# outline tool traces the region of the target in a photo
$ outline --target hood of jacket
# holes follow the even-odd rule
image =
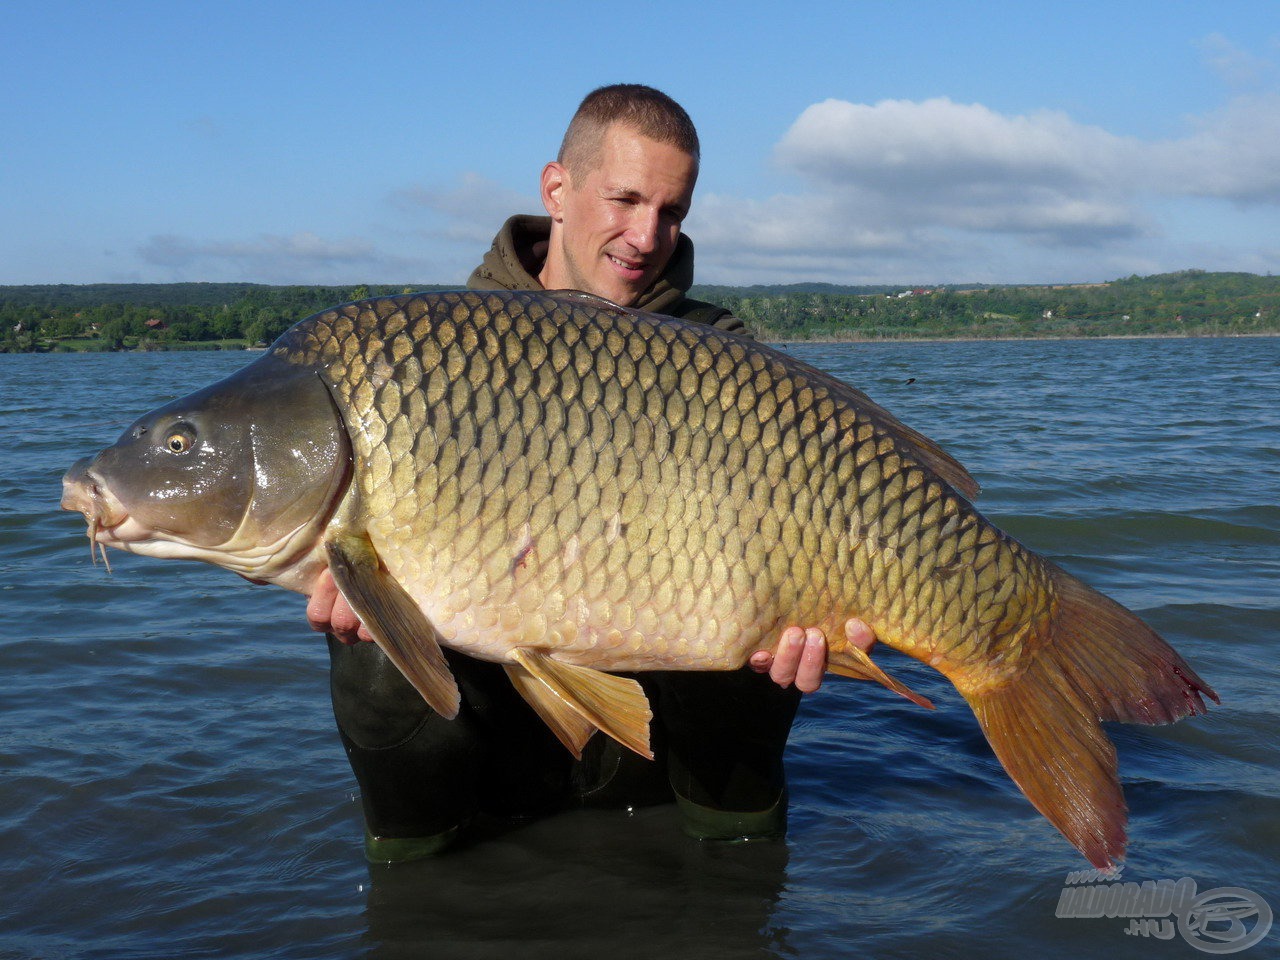
[[[541,290],[542,286],[537,277],[545,260],[549,244],[551,220],[548,216],[516,215],[506,221],[480,264],[468,278],[467,287],[474,289]],[[694,269],[693,243],[682,233],[671,258],[663,272],[640,296],[633,307],[644,311],[666,313],[682,301],[693,281]]]

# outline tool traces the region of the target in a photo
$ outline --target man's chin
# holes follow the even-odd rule
[[[646,270],[627,269],[606,255],[605,260],[606,276],[601,278],[602,282],[599,294],[622,306],[633,306],[647,287],[652,283],[653,279]]]
[[[610,294],[606,294],[607,298],[612,300],[621,306],[634,308],[645,292],[655,282],[653,277],[646,276],[633,283],[615,283]]]
[[[641,291],[637,290],[599,287],[591,292],[600,297],[623,307],[634,307],[640,296]]]

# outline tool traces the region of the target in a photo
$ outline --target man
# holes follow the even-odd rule
[[[307,607],[312,626],[330,633],[333,698],[340,733],[361,788],[366,821],[366,854],[375,862],[424,856],[449,844],[477,812],[529,817],[572,803],[631,806],[676,799],[688,833],[707,840],[779,836],[785,827],[786,802],[782,755],[801,692],[818,689],[827,658],[822,632],[788,627],[774,652],[759,650],[744,670],[722,673],[659,672],[638,674],[655,714],[651,733],[657,760],[647,762],[602,736],[589,741],[581,760],[575,762],[513,690],[499,666],[446,651],[464,698],[459,718],[446,722],[431,710],[373,644],[354,642],[369,639],[327,576],[322,576]],[[741,320],[720,308],[684,296],[693,279],[693,247],[681,233],[698,173],[699,147],[695,128],[682,108],[663,93],[639,85],[615,85],[588,94],[569,125],[558,157],[541,171],[541,195],[548,217],[511,217],[468,282],[471,289],[576,289],[631,306],[745,333]],[[874,638],[860,621],[850,621],[845,630],[851,641],[869,648]]]

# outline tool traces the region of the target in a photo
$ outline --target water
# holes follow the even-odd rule
[[[492,824],[481,841],[432,862],[372,869],[362,861],[359,802],[330,717],[324,644],[304,626],[302,599],[207,567],[113,554],[113,575],[91,565],[80,518],[56,510],[61,472],[114,437],[135,415],[241,366],[245,354],[0,356],[0,871],[0,958],[359,957],[1200,957],[1180,936],[1167,943],[1124,933],[1128,920],[1055,917],[1067,873],[1088,866],[1022,798],[996,763],[963,701],[937,674],[885,650],[880,660],[940,706],[930,715],[872,685],[834,680],[805,703],[790,746],[791,828],[785,844],[701,845],[680,836],[673,809],[571,812],[515,829]],[[964,461],[985,487],[979,504],[998,524],[1143,615],[1195,665],[1225,700],[1210,716],[1164,728],[1112,727],[1131,811],[1128,881],[1193,878],[1201,888],[1246,887],[1280,910],[1280,681],[1273,654],[1280,621],[1280,339],[801,346],[792,352],[855,383]],[[1241,956],[1279,956],[1280,932]]]

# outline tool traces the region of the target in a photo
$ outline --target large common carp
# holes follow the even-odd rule
[[[1213,692],[1167,644],[1135,616],[1001,533],[970,505],[977,486],[958,463],[851,387],[784,354],[715,329],[626,310],[582,294],[460,292],[383,298],[339,306],[296,323],[262,357],[231,377],[140,418],[111,447],[67,473],[63,506],[85,513],[92,541],[141,554],[205,560],[250,578],[305,592],[325,565],[383,650],[437,711],[453,717],[460,699],[440,645],[503,664],[514,684],[571,751],[599,729],[647,756],[650,712],[638,683],[603,671],[735,669],[789,623],[825,628],[833,673],[874,679],[926,705],[842,637],[844,620],[860,616],[884,643],[941,671],[969,702],[999,760],[1036,807],[1096,866],[1123,856],[1125,815],[1114,750],[1099,720],[1158,723],[1201,712]]]

